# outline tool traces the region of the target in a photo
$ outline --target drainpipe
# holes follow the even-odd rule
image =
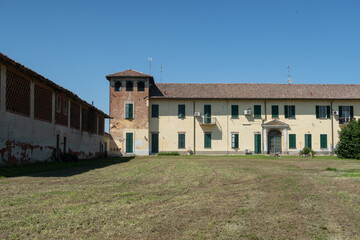
[[[227,119],[226,134],[227,138],[226,141],[227,151],[227,155],[229,155],[229,145],[228,143],[229,139],[228,124],[229,120],[229,116],[228,112],[229,113],[228,109],[229,111],[228,105],[229,107],[228,102],[228,98],[226,101],[227,107],[227,115],[226,113]]]
[[[334,117],[332,112],[333,110],[333,101],[331,101],[331,113],[330,111],[331,117],[331,126],[332,142],[331,149],[331,153],[334,154],[334,134],[333,121],[333,117]]]
[[[195,114],[194,115],[195,111],[195,99],[193,102],[193,130],[194,128],[193,137],[193,145],[194,147],[193,154],[196,155],[196,136],[195,138],[196,134],[196,119],[195,119],[196,117],[194,116]]]
[[[264,100],[264,111],[265,117],[266,118],[262,119],[262,126],[266,120],[267,122],[267,111],[266,104],[266,100]],[[263,149],[262,149],[264,154],[266,154],[265,151],[265,146],[266,142],[264,140],[265,135],[264,137],[263,134],[260,136],[262,136],[261,139],[262,139]],[[262,128],[261,130],[261,134],[262,133],[264,132]]]

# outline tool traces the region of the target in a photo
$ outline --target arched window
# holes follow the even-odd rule
[[[126,84],[126,91],[133,91],[133,82],[131,81],[127,81]]]
[[[144,91],[145,89],[145,85],[144,81],[139,81],[138,84],[137,89],[138,87],[138,91]]]
[[[121,91],[122,89],[121,83],[122,82],[118,81],[116,82],[115,83],[115,91]]]

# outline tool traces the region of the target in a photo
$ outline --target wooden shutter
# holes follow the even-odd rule
[[[316,118],[320,118],[320,106],[316,106]]]
[[[254,118],[261,118],[261,105],[254,105]]]
[[[313,148],[312,147],[311,138],[311,134],[305,134],[305,147]]]
[[[295,110],[295,105],[291,106],[290,106],[292,111],[290,112],[292,112],[292,116],[290,117],[295,118],[296,117]]]
[[[342,106],[339,106],[339,116],[338,114],[339,118],[339,124],[342,124],[343,122],[342,116],[343,118],[342,113]]]
[[[237,134],[232,134],[232,148],[238,148],[239,146],[239,135]]]
[[[254,151],[256,154],[261,153],[261,134],[255,134],[254,137],[254,142],[255,140],[254,146],[255,144],[254,148]]]
[[[204,138],[204,148],[211,148],[211,133],[205,133]]]
[[[185,134],[178,134],[178,148],[185,148]]]
[[[126,153],[133,153],[133,133],[126,133]]]
[[[350,122],[354,117],[354,111],[353,106],[350,106]]]
[[[289,111],[288,113],[289,108],[288,107],[290,106],[286,105],[284,106],[285,118],[289,118]]]
[[[233,105],[232,104],[231,109],[232,118],[238,118],[239,114],[238,109],[238,105]]]
[[[289,148],[296,148],[296,134],[289,134]]]
[[[331,115],[331,107],[329,106],[327,106],[327,118],[329,119]]]
[[[159,117],[159,105],[155,104],[153,104],[152,107],[152,117],[155,118]]]
[[[272,118],[279,118],[278,105],[272,105]]]
[[[185,118],[185,105],[184,104],[180,104],[179,106],[178,104],[178,117],[181,118]]]
[[[320,147],[323,148],[327,148],[327,134],[321,134],[320,137]]]
[[[133,118],[133,104],[129,104],[129,118]]]

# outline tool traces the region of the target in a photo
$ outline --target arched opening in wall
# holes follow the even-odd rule
[[[115,91],[121,91],[122,89],[121,82],[120,81],[116,81],[115,84]]]
[[[145,91],[145,85],[144,81],[139,81],[138,84],[137,89],[138,87],[138,91]]]
[[[281,138],[282,133],[278,130],[270,130],[268,133],[268,154],[272,154],[281,153],[282,150],[281,145],[282,145]]]
[[[126,84],[126,91],[133,91],[133,82],[131,81],[127,81]]]

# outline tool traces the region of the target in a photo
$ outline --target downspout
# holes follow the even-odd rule
[[[226,101],[227,107],[227,115],[226,113],[227,119],[227,124],[226,128],[227,126],[226,133],[227,137],[226,138],[227,154],[228,156],[229,154],[229,145],[228,143],[229,139],[228,124],[229,120],[229,116],[228,112],[229,113],[228,109],[229,111],[228,105],[229,107],[228,102],[228,98]]]
[[[331,117],[331,128],[332,140],[331,149],[331,153],[334,154],[334,134],[333,121],[333,117],[334,117],[332,112],[333,110],[332,105],[333,107],[333,101],[331,101],[331,113],[330,111]]]
[[[193,130],[194,128],[193,137],[193,143],[194,149],[193,154],[196,155],[196,136],[195,138],[196,134],[196,126],[195,111],[195,99],[193,102]]]
[[[264,109],[265,119],[262,119],[262,126],[266,120],[267,122],[267,111],[266,104],[266,100],[264,100]],[[266,142],[265,144],[264,137],[266,137],[261,134],[262,138],[261,136],[263,146],[262,151],[263,149],[263,154],[267,154],[265,152],[265,146]],[[262,128],[261,129],[261,133],[262,133],[264,132]]]

